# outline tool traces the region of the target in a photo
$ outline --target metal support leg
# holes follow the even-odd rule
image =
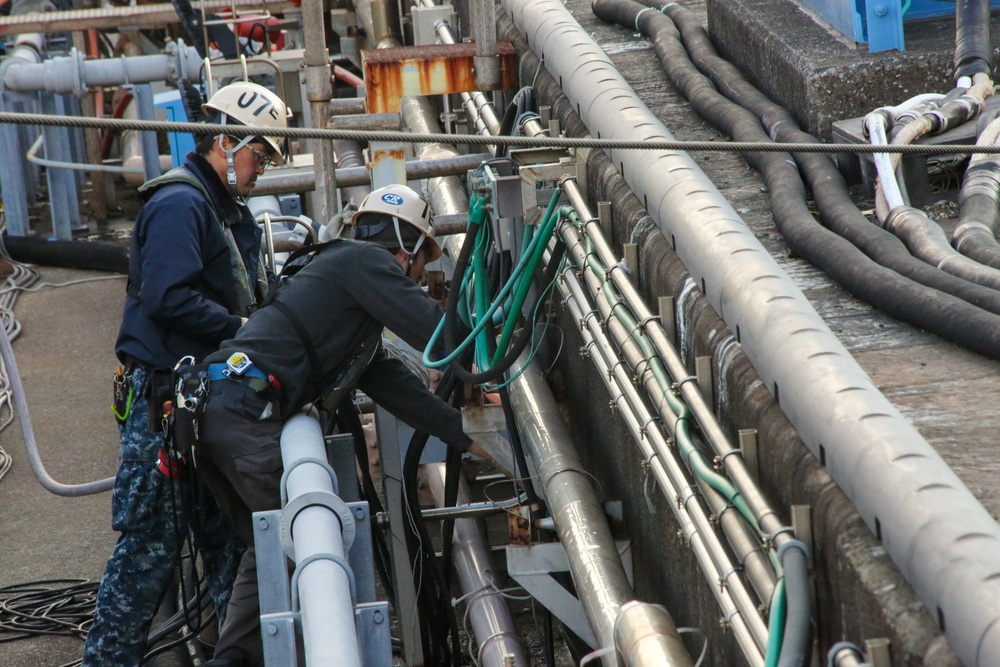
[[[145,176],[146,180],[158,177],[162,174],[159,159],[159,151],[157,137],[155,132],[140,132],[142,146]],[[140,120],[155,120],[155,110],[152,90],[150,84],[139,84],[132,87],[133,96],[135,100],[137,113]]]
[[[71,202],[76,203],[75,177],[70,170],[51,168],[45,169],[50,205],[50,212],[54,236],[60,240],[72,240],[72,230],[73,224]],[[45,126],[42,130],[45,146],[46,156],[50,159],[69,162],[68,139],[65,128],[53,126]],[[45,93],[39,93],[39,100],[42,112],[51,115],[60,115],[60,110],[55,96]]]
[[[26,180],[20,166],[24,161],[19,138],[19,126],[12,124],[0,124],[0,161],[11,168],[4,169],[2,188],[2,199],[8,233],[12,236],[26,236],[30,228],[29,222]],[[4,93],[0,93],[0,111],[6,112],[13,110]]]

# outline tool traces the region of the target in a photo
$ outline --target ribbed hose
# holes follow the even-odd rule
[[[993,52],[990,39],[990,0],[957,0],[956,5],[956,39],[955,62],[955,78],[982,73],[992,76],[993,69],[992,64]]]
[[[941,272],[913,257],[897,238],[865,220],[851,200],[842,177],[828,156],[792,155],[808,179],[826,228],[816,223],[805,205],[805,193],[799,173],[784,153],[748,154],[745,158],[762,172],[769,186],[775,222],[791,249],[827,273],[853,294],[893,316],[992,358],[1000,358],[1000,293]],[[746,82],[736,68],[717,56],[699,20],[688,10],[676,4],[663,9],[669,19],[630,0],[598,0],[592,4],[596,15],[651,35],[654,49],[671,79],[689,100],[694,109],[737,140],[796,142],[815,139],[799,129],[791,116]],[[708,80],[691,65],[688,55],[712,79]],[[738,106],[718,93],[716,89],[745,107]],[[771,136],[763,130],[760,117]],[[677,28],[686,41],[681,43]]]
[[[1000,269],[1000,244],[997,240],[997,231],[1000,224],[1000,156],[976,155],[971,158],[959,193],[960,223],[953,232],[952,245],[961,253],[985,265]],[[1000,118],[993,120],[980,135],[977,144],[993,145],[1000,135]]]

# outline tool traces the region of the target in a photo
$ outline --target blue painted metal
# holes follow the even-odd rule
[[[869,51],[874,53],[893,49],[903,51],[905,47],[903,25],[902,6],[900,0],[869,0],[866,4],[866,14]]]
[[[799,0],[842,34],[856,42],[868,44],[871,53],[894,49],[905,50],[904,23],[913,20],[954,15],[955,11],[955,2],[945,0],[869,0]],[[1000,0],[991,0],[991,8],[1000,10]]]
[[[187,116],[179,91],[170,91],[163,93],[159,93],[154,96],[155,107],[166,110],[166,120],[170,122],[187,122]],[[175,168],[183,164],[186,154],[195,149],[195,142],[194,135],[190,133],[168,132],[171,153],[172,165]]]

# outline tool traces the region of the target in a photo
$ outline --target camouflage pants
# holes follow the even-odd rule
[[[149,429],[147,402],[141,399],[145,381],[144,369],[138,368],[131,379],[135,398],[127,420],[121,428],[122,444],[121,464],[116,477],[112,501],[112,526],[120,535],[102,578],[98,594],[95,618],[88,635],[83,656],[83,667],[135,667],[142,662],[151,621],[165,595],[174,570],[180,560],[181,549],[190,531],[204,562],[207,583],[221,622],[225,615],[234,579],[244,548],[208,491],[201,483],[187,479],[172,479],[159,470],[157,457],[163,444],[162,434]]]

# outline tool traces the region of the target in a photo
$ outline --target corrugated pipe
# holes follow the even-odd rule
[[[960,222],[953,233],[952,244],[961,253],[982,264],[1000,269],[1000,244],[997,240],[997,231],[1000,224],[1000,156],[973,155],[965,172],[959,195]],[[986,127],[977,140],[977,144],[994,145],[1000,137],[1000,118],[996,118]]]
[[[645,199],[649,210],[716,311],[736,335],[750,361],[804,441],[828,469],[928,607],[945,627],[952,646],[968,665],[1000,665],[1000,527],[910,423],[879,392],[798,289],[690,157],[676,152],[619,150],[608,153],[634,192]],[[500,0],[518,29],[562,86],[591,132],[605,139],[672,140],[672,136],[641,101],[607,57],[558,0]]]
[[[883,225],[901,239],[914,256],[940,269],[969,281],[994,289],[1000,289],[1000,270],[985,265],[962,254],[952,247],[943,229],[922,211],[908,206],[895,206]]]
[[[458,518],[454,523],[452,561],[461,585],[478,650],[476,662],[481,665],[496,667],[527,667],[530,663],[510,615],[502,593],[497,589],[486,537],[478,521],[471,518]],[[424,466],[430,490],[438,507],[444,507],[446,466],[442,463],[432,463]],[[460,478],[457,504],[464,505],[469,503],[469,491],[464,478]]]
[[[994,55],[990,37],[990,15],[991,9],[989,0],[959,0],[956,4],[956,38],[955,61],[955,79],[980,73],[984,73],[992,77],[993,68],[992,64]]]

